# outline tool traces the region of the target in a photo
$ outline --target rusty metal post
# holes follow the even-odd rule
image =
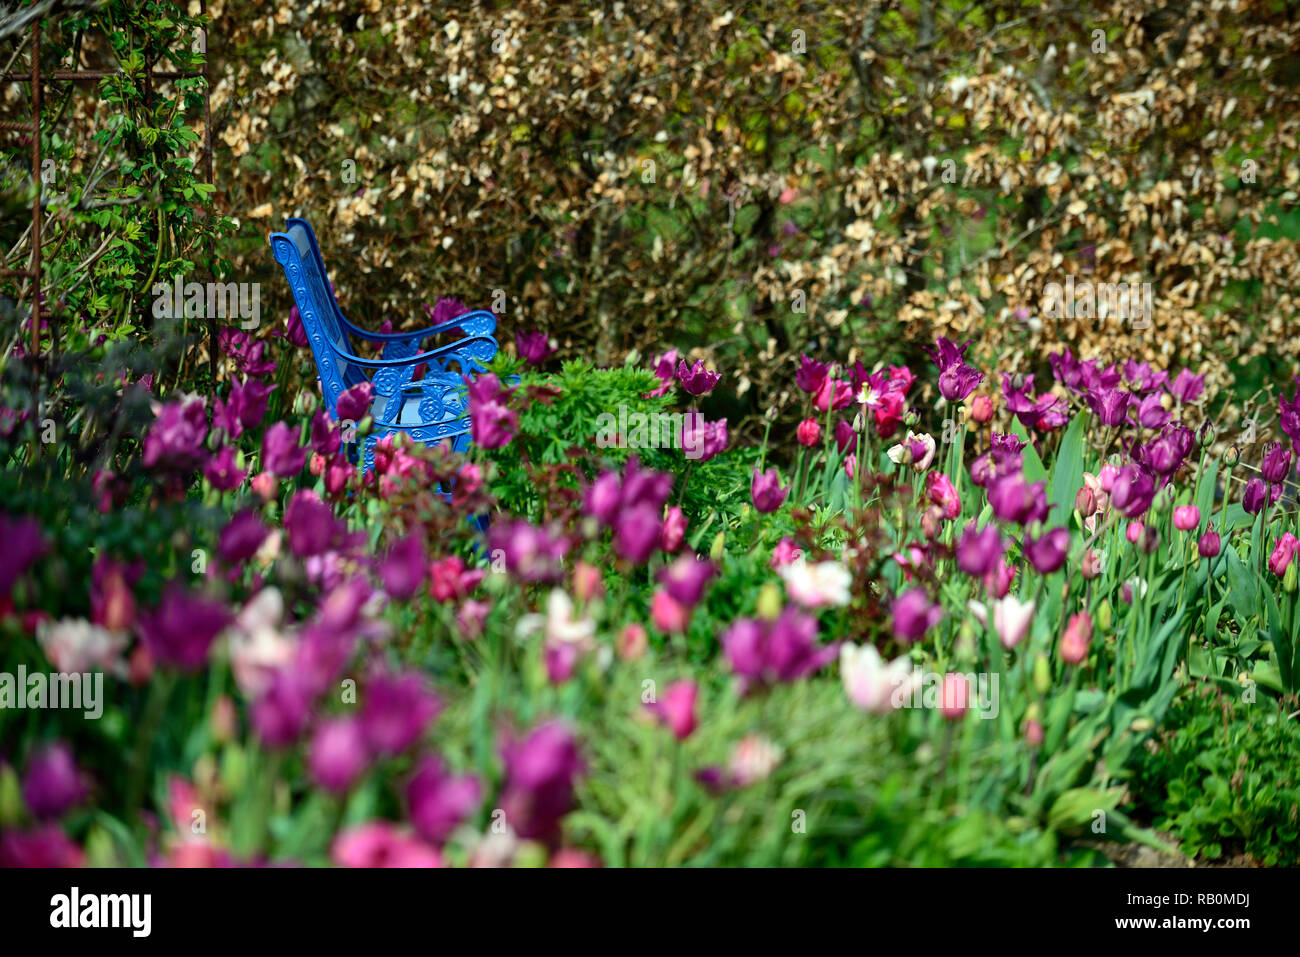
[[[203,42],[204,115],[205,137],[205,162],[208,183],[215,187],[212,139],[212,124],[210,104],[209,53],[208,47],[209,35],[206,23],[203,28]],[[216,321],[209,315],[208,320],[209,352],[209,362],[211,397],[215,399],[216,395],[219,354],[219,339]],[[208,244],[209,266],[209,276],[214,281],[218,280],[215,274],[215,250],[210,238]],[[200,0],[200,10],[202,17],[207,18],[207,0]],[[215,191],[211,200],[215,206]]]
[[[40,19],[32,24],[31,45],[32,123],[32,169],[35,191],[33,206],[31,274],[32,273],[32,298],[30,311],[32,330],[32,354],[34,363],[39,361],[40,349],[40,324],[42,289],[41,233],[42,218],[41,199],[42,186],[41,171],[41,87],[40,64]]]
[[[25,269],[12,269],[0,262],[0,277],[26,278],[31,281],[31,358],[34,365],[40,361],[40,328],[43,292],[42,241],[41,119],[42,99],[42,75],[40,63],[40,19],[31,26],[31,65],[28,77],[15,72],[0,75],[0,80],[22,82],[26,79],[31,85],[31,122],[0,121],[0,129],[29,133],[31,137],[31,156],[35,195],[32,208],[31,254],[30,265]],[[154,81],[204,77],[205,160],[208,182],[215,185],[211,122],[210,95],[206,54],[206,33],[205,29],[205,60],[203,71],[155,71],[150,59],[145,72],[146,100],[151,102]],[[84,83],[122,74],[119,70],[72,70],[53,70],[48,76],[54,80]],[[215,385],[217,342],[215,323],[210,320],[212,378]],[[57,332],[51,312],[52,343],[57,343]],[[216,259],[210,243],[208,249],[210,261]],[[206,0],[201,0],[201,9],[206,17]]]

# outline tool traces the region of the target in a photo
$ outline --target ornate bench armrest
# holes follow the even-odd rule
[[[456,329],[461,329],[467,337],[490,336],[496,331],[496,318],[492,313],[484,310],[475,310],[446,322],[413,331],[390,333],[379,333],[362,329],[341,316],[349,331],[360,338],[373,343],[389,343],[419,340]]]
[[[461,340],[423,352],[392,359],[369,359],[357,356],[341,348],[331,340],[326,340],[331,350],[343,361],[355,364],[362,368],[377,369],[390,369],[437,360],[445,356],[456,358],[462,355],[474,361],[484,363],[489,362],[495,355],[498,348],[496,340],[490,336],[478,336]]]

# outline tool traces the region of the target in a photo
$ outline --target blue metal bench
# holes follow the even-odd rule
[[[373,444],[387,435],[403,431],[419,442],[450,441],[454,450],[464,452],[471,441],[463,376],[482,372],[498,351],[493,313],[478,309],[444,323],[409,332],[379,333],[365,330],[350,322],[339,308],[328,279],[314,232],[303,218],[287,218],[285,232],[273,232],[269,238],[276,259],[284,269],[316,363],[322,391],[330,414],[337,418],[337,401],[344,391],[369,379],[375,392],[370,411],[375,426],[359,450],[363,470],[373,468]],[[381,359],[366,359],[353,352],[352,336],[383,346]],[[464,337],[423,351],[422,340],[460,329]],[[414,372],[422,364],[428,364],[424,378],[413,381]],[[448,368],[453,363],[460,368],[454,372]]]

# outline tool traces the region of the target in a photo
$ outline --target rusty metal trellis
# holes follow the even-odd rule
[[[0,276],[31,280],[31,353],[33,362],[38,361],[42,294],[41,227],[42,222],[41,135],[42,83],[44,79],[77,83],[97,81],[104,78],[124,75],[122,70],[57,70],[43,75],[40,68],[40,41],[41,19],[37,18],[30,27],[30,73],[11,72],[0,75],[0,81],[31,83],[31,121],[0,121],[0,131],[27,132],[31,137],[32,173],[35,191],[32,207],[32,251],[28,269],[0,268]],[[151,102],[154,80],[204,79],[204,158],[208,185],[214,185],[211,112],[205,28],[203,32],[205,58],[202,71],[158,71],[146,69],[146,106]],[[217,359],[217,340],[215,326],[209,319],[209,353],[211,376],[215,384]],[[201,0],[200,13],[207,17],[206,0]],[[51,334],[58,336],[51,316]],[[209,262],[213,252],[209,246]]]

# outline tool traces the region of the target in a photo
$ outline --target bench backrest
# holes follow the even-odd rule
[[[284,269],[316,363],[327,405],[334,412],[339,394],[366,379],[363,372],[352,364],[339,358],[329,346],[328,342],[347,353],[353,353],[353,345],[338,320],[329,286],[306,230],[300,224],[294,224],[284,233],[273,233],[270,238],[274,254]]]

